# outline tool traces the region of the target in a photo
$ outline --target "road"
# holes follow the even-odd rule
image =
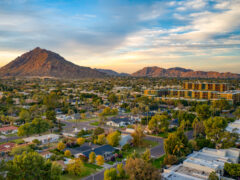
[[[15,136],[11,137],[7,137],[3,139],[3,138],[0,139],[0,143],[3,143],[8,142],[12,140],[19,139],[21,137]]]

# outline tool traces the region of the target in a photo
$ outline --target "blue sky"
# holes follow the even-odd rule
[[[48,0],[0,0],[0,67],[14,59],[21,54],[38,46],[58,53],[67,59],[79,65],[92,67],[105,68],[109,68],[121,72],[127,72],[131,73],[145,66],[158,66],[166,68],[178,66],[198,70],[214,70],[223,72],[228,71],[240,73],[240,0],[207,0],[165,1],[147,0]]]

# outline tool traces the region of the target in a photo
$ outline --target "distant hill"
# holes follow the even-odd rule
[[[42,49],[38,47],[22,55],[0,69],[0,77],[10,77],[14,76],[19,77],[49,77],[69,79],[88,78],[102,78],[106,77],[106,74],[90,68],[88,67],[84,67],[76,65],[66,60],[58,54],[55,53],[48,50]]]
[[[95,69],[98,71],[106,74],[110,76],[131,76],[129,74],[125,73],[119,73],[115,71],[108,69]]]
[[[173,77],[192,78],[240,78],[240,74],[230,73],[231,72],[221,73],[213,71],[195,71],[191,69],[187,69],[178,67],[166,69],[155,66],[152,67],[145,67],[142,69],[132,74],[132,76],[139,77]]]

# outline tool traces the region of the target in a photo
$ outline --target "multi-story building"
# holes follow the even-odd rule
[[[158,97],[164,99],[174,99],[195,100],[199,100],[203,101],[225,99],[232,103],[232,104],[240,102],[240,91],[234,90],[229,91],[228,88],[229,90],[228,84],[224,83],[193,83],[185,82],[183,85],[183,89],[169,89],[149,90],[145,90],[144,93],[146,96],[153,97]]]
[[[240,150],[235,148],[225,149],[216,149],[204,148],[198,152],[194,152],[188,156],[186,160],[184,160],[182,164],[176,165],[164,170],[164,172],[162,175],[164,180],[207,180],[211,172],[215,172],[221,180],[223,175],[224,169],[224,165],[226,162],[229,163],[238,163],[239,161]]]
[[[216,91],[220,92],[227,91],[229,88],[227,83],[207,83],[193,82],[195,83],[189,82],[184,82],[183,84],[183,88],[187,90],[195,90],[212,91]]]

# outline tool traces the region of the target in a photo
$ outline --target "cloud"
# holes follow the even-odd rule
[[[6,1],[0,1],[0,51],[5,53],[0,57],[0,61],[5,63],[17,55],[16,52],[23,52],[38,46],[55,51],[77,64],[94,67],[99,66],[119,68],[122,72],[125,64],[129,64],[127,72],[132,72],[138,68],[146,65],[173,66],[203,67],[222,58],[221,63],[214,68],[230,61],[235,61],[240,55],[240,39],[239,35],[240,21],[239,0],[227,1],[219,1],[209,2],[205,0],[200,0],[172,1],[168,2],[162,1],[145,1],[141,2],[115,1],[108,1],[104,0],[94,4],[89,1],[77,1],[70,3],[66,1],[48,1],[42,0],[43,4],[37,1],[20,1],[16,0]],[[232,70],[237,71],[235,67],[233,62]],[[230,64],[227,69],[231,69]]]

